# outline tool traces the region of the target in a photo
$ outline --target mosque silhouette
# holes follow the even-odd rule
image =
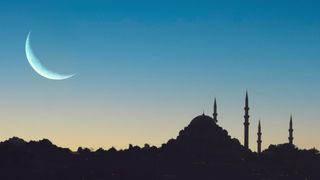
[[[290,116],[288,142],[280,145],[271,145],[263,151],[261,150],[262,136],[260,120],[257,130],[257,152],[249,150],[249,102],[248,93],[246,93],[244,111],[244,144],[242,145],[239,140],[230,136],[227,131],[218,125],[217,101],[214,99],[213,113],[212,117],[203,114],[196,117],[183,129],[179,133],[177,137],[169,140],[160,147],[151,146],[147,144],[143,147],[129,145],[128,149],[120,150],[113,148],[106,150],[100,148],[95,151],[85,148],[79,148],[75,153],[65,148],[58,147],[46,139],[27,142],[22,139],[15,137],[0,143],[0,179],[13,180],[44,180],[130,180],[211,180],[215,179],[222,180],[276,180],[280,179],[289,180],[320,180],[320,155],[317,149],[299,149],[293,143],[293,135],[292,116]]]

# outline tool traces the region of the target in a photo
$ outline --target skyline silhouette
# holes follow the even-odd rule
[[[249,150],[250,150],[249,143],[250,136],[249,135],[249,128],[250,124],[249,117],[250,117],[249,112],[250,107],[249,106],[249,97],[248,92],[247,90],[245,95],[244,112],[244,124],[243,122],[244,128],[243,143],[242,143],[245,148]],[[257,139],[256,144],[257,142],[257,148],[256,152],[259,154],[263,149],[262,146],[263,139],[262,138],[262,131],[261,120],[259,119],[258,125],[256,130],[257,130],[256,136],[257,134]],[[290,145],[294,145],[293,140],[294,140],[293,133],[293,117],[291,113],[289,121],[288,138],[288,142]],[[218,107],[216,98],[214,98],[213,109],[212,117],[210,117],[214,123],[218,124]],[[206,116],[204,111],[202,115],[202,116]],[[96,149],[101,149],[101,147],[100,147]],[[113,149],[114,146],[111,145]],[[255,151],[255,150],[250,149],[253,151]],[[84,147],[87,148],[89,147]]]
[[[260,152],[264,150],[267,146],[263,146],[262,143],[263,142],[262,135],[262,131],[261,118],[258,121],[258,126],[252,130],[250,128],[250,123],[252,122],[248,119],[250,119],[249,110],[250,109],[249,104],[249,98],[248,91],[246,91],[244,103],[244,119],[243,126],[244,128],[243,141],[241,141],[243,145],[246,149],[250,149],[253,151]],[[291,113],[290,116],[288,123],[288,135],[287,139],[289,144],[294,145],[293,140],[294,140],[293,133],[294,129],[293,128],[293,117]],[[216,98],[214,98],[213,107],[212,118],[215,123],[218,123],[218,106]],[[252,134],[257,136],[257,140],[255,141],[251,140],[252,136],[249,135],[250,129],[251,131],[255,131],[257,132]],[[256,142],[256,150],[253,150],[254,149],[249,147],[249,141],[254,142]],[[85,147],[87,148],[94,149],[99,149],[103,147],[94,148],[90,147]],[[114,147],[111,143],[109,146]],[[203,115],[205,115],[205,112],[203,112]],[[315,149],[315,146],[311,147]],[[81,147],[80,145],[77,149]],[[240,138],[238,137],[238,139],[242,139]],[[142,144],[146,144],[146,141],[145,143]],[[32,138],[31,141],[33,141]],[[153,142],[149,143],[152,144],[152,143]]]
[[[202,114],[192,119],[188,126],[182,129],[175,138],[170,139],[159,147],[146,144],[142,147],[129,144],[127,148],[118,150],[113,147],[107,150],[100,148],[95,151],[81,146],[76,151],[56,146],[47,139],[27,142],[17,136],[0,143],[0,156],[2,160],[0,177],[9,180],[31,179],[66,180],[86,179],[91,180],[107,179],[116,180],[135,179],[144,180],[192,180],[196,179],[207,180],[215,178],[229,180],[237,179],[242,180],[273,180],[277,179],[292,180],[319,179],[320,175],[318,168],[320,164],[320,152],[315,149],[300,149],[293,144],[293,123],[291,115],[289,125],[288,142],[277,145],[270,145],[264,150],[259,149],[255,152],[251,151],[246,144],[241,144],[237,138],[232,138],[227,131],[218,125],[217,118],[218,113],[216,100],[213,107],[214,112],[212,117]],[[248,96],[246,92],[244,124],[244,142],[248,140],[247,132],[249,121],[249,109]],[[261,143],[261,125],[259,121],[257,144]]]

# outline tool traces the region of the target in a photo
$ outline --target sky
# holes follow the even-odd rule
[[[320,3],[316,1],[301,0],[291,1],[262,0],[240,1],[163,0],[159,1],[137,0],[57,0],[53,1],[45,0],[2,0],[0,4],[0,83],[0,141],[16,136],[29,140],[49,139],[55,144],[75,150],[80,146],[96,149],[100,147],[107,149],[113,146],[117,148],[127,148],[129,144],[142,146],[146,143],[158,146],[177,136],[179,131],[185,127],[195,117],[205,112],[208,116],[212,114],[213,99],[217,97],[218,109],[218,124],[227,130],[229,134],[243,142],[243,120],[245,91],[249,91],[250,115],[250,148],[256,151],[257,127],[260,118],[262,126],[263,150],[271,144],[287,143],[290,113],[293,117],[294,133],[294,143],[301,148],[320,148],[319,140],[320,134],[320,95],[319,70],[320,60]],[[77,74],[73,78],[61,81],[48,80],[37,74],[28,63],[24,50],[27,34],[32,31],[30,43],[35,54],[48,69],[64,74]]]

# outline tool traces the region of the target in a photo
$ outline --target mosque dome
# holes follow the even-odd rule
[[[215,123],[214,119],[211,117],[204,114],[198,116],[191,120],[190,124],[186,127],[179,133],[181,139],[182,138],[189,137],[189,138],[201,140],[199,139],[216,139],[221,137],[222,136],[228,136],[227,132]]]
[[[238,161],[239,160],[246,155],[246,150],[240,143],[237,139],[231,137],[226,130],[221,127],[216,123],[212,117],[203,114],[196,117],[191,120],[190,124],[180,131],[176,139],[173,139],[163,146],[165,149],[174,150],[178,149],[188,154],[192,154],[191,158],[196,162],[206,159],[205,157],[209,157],[216,162],[221,161],[226,162],[224,161],[234,160]]]
[[[189,126],[198,127],[206,127],[210,126],[209,127],[214,125],[217,123],[215,123],[213,118],[204,114],[200,115],[196,117],[190,122]]]

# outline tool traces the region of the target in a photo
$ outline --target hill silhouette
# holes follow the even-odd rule
[[[147,144],[143,147],[129,145],[129,148],[124,150],[117,150],[111,147],[109,150],[99,149],[95,151],[85,148],[79,148],[76,153],[69,150],[69,149],[58,147],[46,139],[27,142],[22,139],[15,137],[0,143],[0,179],[13,180],[27,179],[38,180],[101,180],[105,179],[110,180],[124,180],[128,179],[147,180],[181,180],[232,179],[248,180],[252,179],[263,180],[286,179],[290,180],[301,179],[320,179],[320,157],[319,152],[315,149],[305,150],[301,150],[291,144],[272,145],[260,154],[251,151],[242,146],[238,140],[229,136],[227,131],[222,128],[210,117],[203,114],[193,119],[188,126],[181,130],[176,138],[170,140],[158,148]]]

